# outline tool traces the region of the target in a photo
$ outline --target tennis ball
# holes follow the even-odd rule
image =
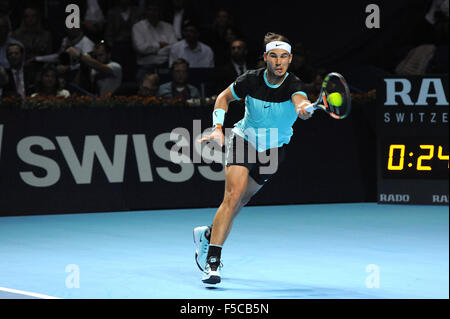
[[[329,94],[327,98],[327,101],[331,104],[337,107],[341,106],[343,101],[342,96],[340,93],[336,92]]]

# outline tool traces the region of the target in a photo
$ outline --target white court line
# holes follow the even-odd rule
[[[2,291],[11,293],[24,295],[37,298],[46,299],[62,299],[62,298],[50,296],[42,294],[24,291],[13,289],[2,287],[0,287],[0,291]]]

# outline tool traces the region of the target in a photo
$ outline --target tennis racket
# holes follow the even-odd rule
[[[318,99],[312,104],[304,109],[310,113],[316,110],[322,110],[328,113],[332,117],[336,119],[343,119],[347,117],[351,110],[351,100],[349,88],[344,78],[340,73],[332,72],[327,75],[324,79]]]

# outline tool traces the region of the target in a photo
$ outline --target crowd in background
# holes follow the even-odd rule
[[[57,96],[66,97],[72,94],[98,96],[109,94],[122,95],[155,96],[186,99],[202,98],[220,93],[240,75],[250,69],[265,67],[261,54],[253,54],[255,50],[251,48],[228,10],[220,9],[215,12],[198,12],[188,0],[169,0],[164,2],[152,0],[119,0],[115,1],[93,0],[80,1],[81,28],[68,28],[62,19],[61,25],[45,16],[45,2],[30,1],[18,9],[12,10],[11,1],[0,0],[0,97]],[[308,51],[302,43],[293,43],[294,58],[289,70],[303,80],[309,93],[317,94],[327,70],[322,67],[313,68],[307,61]],[[435,63],[438,46],[426,44],[410,51],[396,68],[399,73],[423,74]],[[435,0],[427,13],[426,20],[433,34],[441,32],[437,37],[447,37],[447,53],[448,49],[448,0]],[[62,39],[55,34],[61,30],[65,30]],[[209,16],[211,21],[204,23]]]

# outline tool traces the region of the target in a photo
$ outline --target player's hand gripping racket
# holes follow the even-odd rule
[[[332,72],[327,75],[324,79],[319,97],[314,103],[306,107],[305,110],[310,113],[319,109],[326,112],[335,119],[343,119],[348,116],[351,110],[351,101],[350,92],[343,76],[338,73]]]

